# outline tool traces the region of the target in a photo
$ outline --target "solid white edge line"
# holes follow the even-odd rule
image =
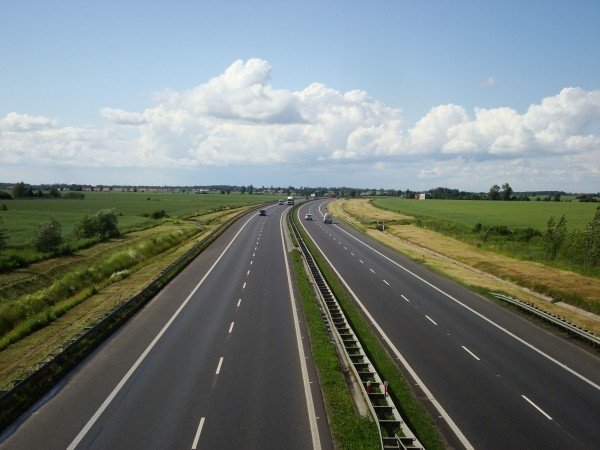
[[[357,303],[391,349],[395,355],[400,361],[420,388],[442,417],[466,449],[470,450],[474,448],[455,423],[430,391],[407,361],[395,346],[390,339],[364,305],[348,284],[308,232],[307,233],[309,237],[320,252],[329,265],[333,270]],[[304,225],[303,228],[307,231]]]
[[[199,440],[204,424],[205,420],[205,417],[202,417],[199,423],[199,424],[193,443],[191,448],[192,450],[196,450]]]
[[[480,361],[480,358],[478,357],[472,352],[467,348],[464,346],[461,347],[475,359],[478,361]]]
[[[231,322],[231,324],[228,332],[229,334],[231,333],[234,326],[234,322]]]
[[[215,375],[219,375],[220,373],[220,372],[224,358],[225,357],[220,357],[220,359],[216,370]]]
[[[438,324],[432,319],[427,315],[424,316],[435,325],[437,326]]]
[[[251,216],[234,236],[226,247],[206,273],[163,327],[152,341],[146,348],[113,390],[78,434],[67,448],[67,450],[71,450],[75,449],[99,418],[136,370],[159,340],[181,312],[195,293],[208,277],[215,267],[219,262],[245,227],[255,216]]]
[[[551,416],[550,416],[532,401],[524,395],[522,395],[520,396],[524,399],[531,405],[535,408],[548,419],[552,421],[553,420]]]
[[[294,328],[296,336],[297,345],[302,375],[308,415],[312,439],[313,449],[317,450],[321,449],[321,445],[317,422],[316,421],[316,413],[313,401],[306,363],[306,358],[304,352],[296,307],[296,300],[293,289],[290,267],[285,245],[284,230],[284,212],[281,216],[280,222],[281,242],[287,277],[290,302],[293,316]]]
[[[336,224],[334,224],[337,228],[376,253],[419,280],[466,309],[519,342],[557,365],[596,389],[600,391],[600,386],[554,358],[536,347],[485,316],[444,291],[395,261],[380,252],[361,240],[344,230]]]

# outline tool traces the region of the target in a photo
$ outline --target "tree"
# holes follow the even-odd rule
[[[12,189],[12,193],[14,197],[24,197],[27,189],[27,187],[24,182],[23,183],[22,181],[15,184]]]
[[[558,222],[556,222],[554,216],[551,216],[547,223],[547,229],[543,236],[543,245],[545,249],[547,257],[552,260],[556,259],[556,257],[564,241],[567,234],[567,222],[564,213]]]
[[[32,188],[31,187],[27,187],[26,191],[24,196],[26,197],[33,198],[34,196],[34,192]]]
[[[586,263],[594,267],[600,265],[600,207],[598,205],[594,218],[587,226],[583,234],[583,240],[585,244],[584,258]]]
[[[49,196],[52,198],[59,198],[61,195],[59,191],[56,187],[52,187],[49,192]]]
[[[5,248],[6,244],[8,240],[8,233],[6,228],[4,225],[4,221],[3,217],[0,216],[0,251]]]
[[[249,194],[253,194],[254,192],[254,188],[252,184],[248,186],[248,192]]]
[[[556,202],[560,202],[561,195],[560,192],[555,192],[553,196],[553,200]]]
[[[496,184],[491,187],[488,195],[490,200],[499,200],[500,196],[500,187]]]
[[[35,246],[38,251],[45,252],[49,252],[55,250],[63,241],[61,234],[61,225],[56,217],[51,217],[38,225],[38,232],[35,241]]]
[[[241,186],[240,188],[240,192],[241,194],[245,194],[246,190],[247,190],[246,186]]]
[[[504,183],[502,186],[501,199],[504,200],[511,200],[511,198],[513,191],[509,184],[508,183]]]
[[[117,227],[117,216],[113,210],[107,209],[106,210],[102,210],[96,213],[96,219],[97,223],[98,231],[101,237],[106,238],[117,236],[120,234]]]

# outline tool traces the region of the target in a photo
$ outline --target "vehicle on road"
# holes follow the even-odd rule
[[[278,204],[281,205],[285,204],[284,203],[283,200],[279,200]]]
[[[287,199],[287,205],[294,205],[294,198],[292,196],[288,196]]]
[[[266,216],[267,214],[265,209],[261,209],[259,213],[260,216]]]
[[[311,213],[307,213],[305,216],[305,220],[309,220],[311,221],[313,220],[312,215]]]
[[[332,215],[330,213],[326,213],[323,218],[323,222],[326,224],[331,224],[332,222]]]

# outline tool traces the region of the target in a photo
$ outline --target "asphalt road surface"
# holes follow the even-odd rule
[[[301,314],[292,292],[288,266],[285,260],[281,217],[287,206],[267,207],[267,217],[259,216],[256,211],[240,219],[141,310],[54,389],[0,437],[0,449],[54,449],[77,448],[113,449],[276,448],[332,448],[322,400]]]
[[[600,448],[600,360],[598,353],[531,322],[516,314],[434,273],[341,223],[325,224],[321,220],[325,202],[321,200],[303,205],[298,212],[303,226],[361,304],[402,368],[414,382],[417,394],[430,399],[430,407],[443,428],[450,444],[456,447],[491,449],[553,449]],[[303,220],[309,211],[315,221]]]

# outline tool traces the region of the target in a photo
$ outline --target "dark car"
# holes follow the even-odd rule
[[[267,214],[265,209],[261,209],[259,213],[260,216],[266,216]]]

